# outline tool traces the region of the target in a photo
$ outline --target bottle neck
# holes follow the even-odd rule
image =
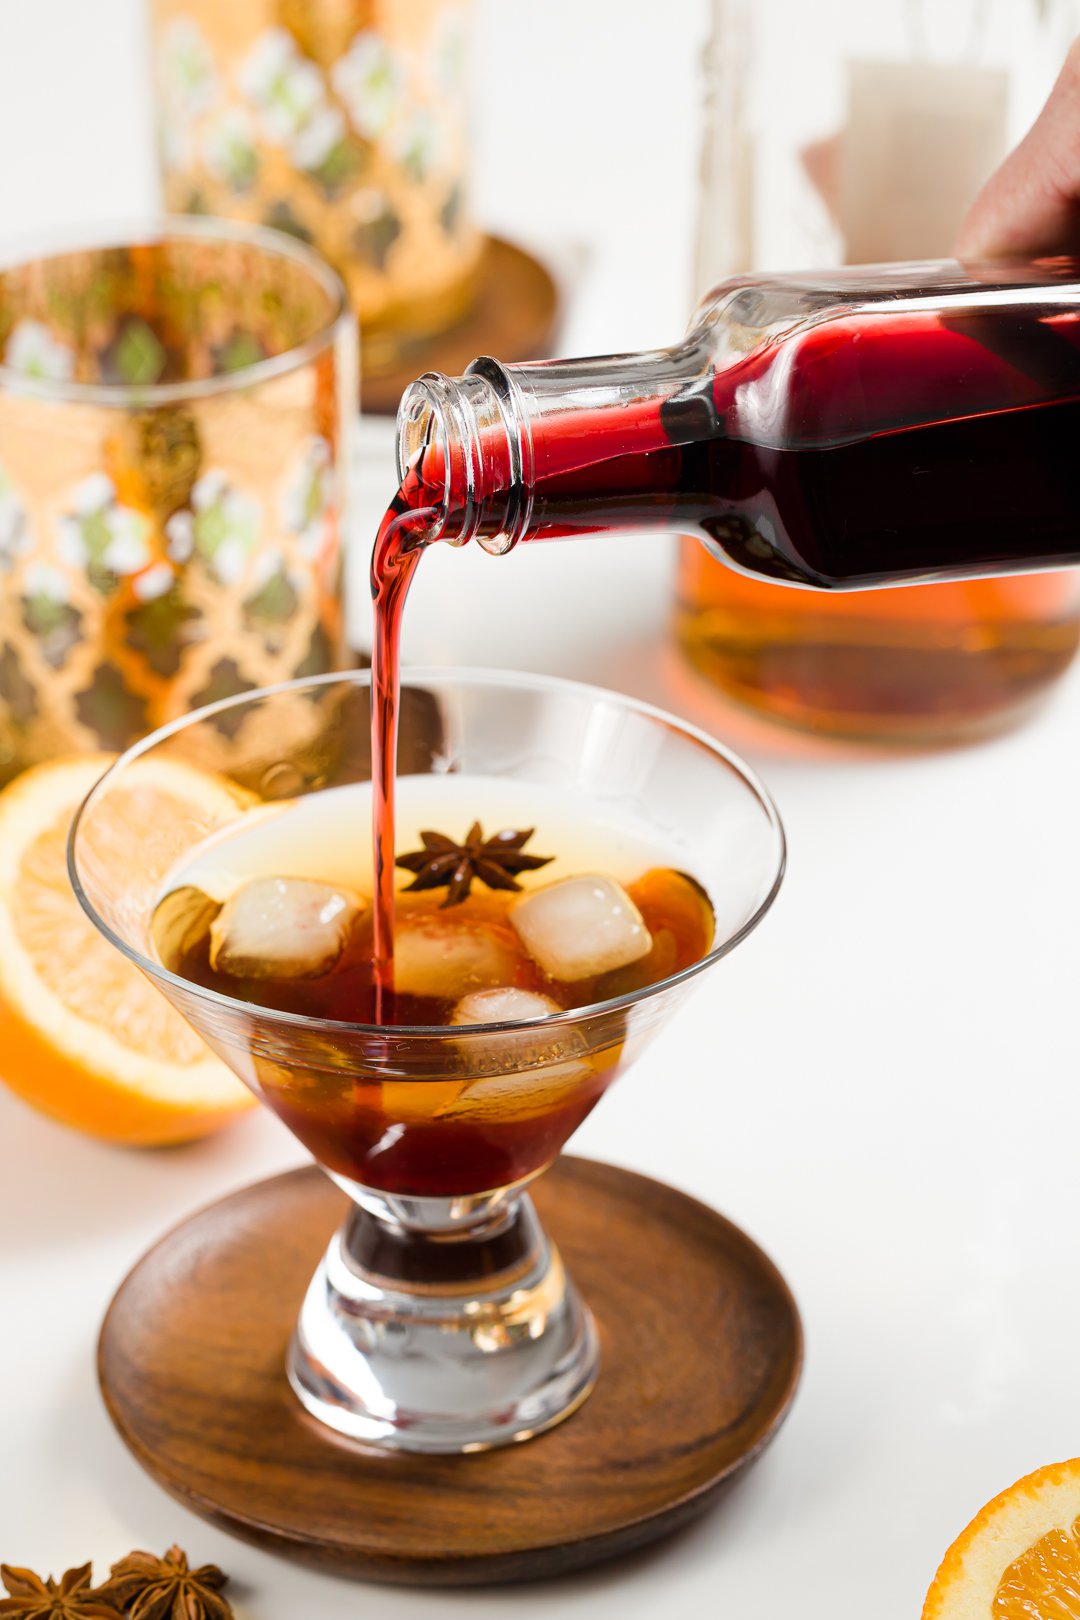
[[[621,526],[601,479],[592,498],[588,486],[597,469],[622,457],[638,457],[702,437],[712,429],[711,356],[697,333],[673,349],[620,355],[508,365],[486,357],[476,360],[460,378],[429,372],[409,386],[402,398],[397,421],[398,472],[413,504],[433,508],[429,537],[460,545],[474,538],[489,552],[502,555],[539,528],[561,533]],[[560,511],[565,515],[567,486],[581,484],[574,523],[548,523],[551,492],[560,492]]]

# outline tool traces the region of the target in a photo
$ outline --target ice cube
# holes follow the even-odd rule
[[[455,1001],[476,990],[513,979],[517,965],[513,942],[480,919],[461,916],[452,910],[412,914],[399,911],[394,932],[394,985],[397,993]]]
[[[456,1043],[461,1066],[472,1076],[489,1075],[520,1077],[523,1071],[575,1060],[584,1052],[585,1044],[579,1028],[572,1024],[551,1025],[550,1016],[564,1011],[557,1002],[545,995],[513,987],[500,987],[473,993],[463,998],[455,1008],[450,1021],[462,1031]],[[488,1035],[475,1025],[539,1019],[545,1020],[540,1025]]]
[[[368,903],[350,889],[307,879],[272,877],[250,880],[229,897],[210,927],[210,961],[212,969],[236,978],[313,978],[331,968],[340,956],[353,925]]]
[[[451,1023],[455,1025],[471,1025],[529,1020],[561,1012],[559,1004],[545,995],[513,987],[500,987],[470,993],[460,1000],[452,1014]]]
[[[512,907],[509,918],[530,955],[550,978],[571,983],[622,967],[647,956],[652,946],[651,936],[637,907],[623,888],[611,878],[601,875],[583,875],[562,880],[528,893]]]
[[[471,1080],[461,1088],[458,1095],[438,1109],[438,1117],[482,1122],[521,1121],[550,1113],[576,1100],[596,1095],[607,1081],[587,1060],[554,1062],[540,1067],[526,1067]]]

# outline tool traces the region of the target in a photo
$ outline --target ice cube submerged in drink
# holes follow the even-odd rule
[[[371,785],[355,783],[263,809],[209,840],[170,877],[154,915],[154,947],[163,965],[192,983],[267,1009],[338,1023],[387,1026],[387,1059],[380,1067],[348,1054],[348,1033],[335,1031],[333,1042],[310,1036],[310,1061],[277,1064],[265,1041],[253,1043],[250,1080],[322,1163],[350,1181],[398,1193],[443,1196],[516,1182],[542,1168],[595,1104],[619,1066],[626,1042],[625,1015],[613,1007],[605,1041],[585,1040],[573,1012],[634,994],[693,965],[710,951],[715,931],[714,908],[677,843],[626,815],[605,815],[582,796],[504,779],[417,776],[398,781],[393,990],[378,995],[373,966],[373,859],[368,839]],[[430,1079],[394,1079],[394,1030],[431,1032]]]

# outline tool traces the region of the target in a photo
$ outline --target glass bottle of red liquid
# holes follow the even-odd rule
[[[481,358],[459,379],[431,373],[409,386],[399,412],[398,449],[405,504],[432,509],[425,536],[461,543],[475,537],[488,551],[503,553],[522,541],[644,526],[693,535],[745,578],[835,593],[877,586],[1028,573],[1025,589],[1046,606],[1046,637],[1001,665],[1002,705],[1025,702],[1069,663],[1079,635],[1058,579],[1044,572],[1080,562],[1080,263],[1060,259],[1010,266],[962,266],[953,262],[863,267],[724,283],[701,303],[686,337],[670,350],[509,366]],[[933,660],[920,677],[932,688]]]

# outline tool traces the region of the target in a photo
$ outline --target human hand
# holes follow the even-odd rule
[[[1049,97],[1031,130],[982,188],[963,222],[953,251],[960,260],[988,260],[1013,257],[1039,257],[1062,254],[1080,254],[1080,40],[1075,41]]]

